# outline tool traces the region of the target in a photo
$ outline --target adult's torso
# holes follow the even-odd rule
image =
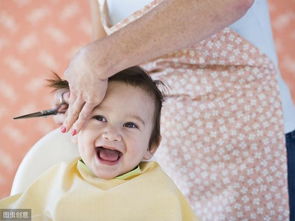
[[[252,6],[244,16],[229,27],[250,42],[258,48],[265,54],[277,65],[277,58],[276,54],[273,40],[268,8],[267,0],[256,0]],[[136,11],[141,9],[153,0],[126,0],[122,1],[118,0],[107,0],[108,7],[110,20],[111,24],[116,24]],[[295,129],[295,107],[292,102],[289,90],[279,74],[278,73],[278,78],[282,100],[284,116],[285,133],[289,132]]]

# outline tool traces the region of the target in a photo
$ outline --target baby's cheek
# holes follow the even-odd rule
[[[84,138],[86,137],[82,136],[84,135],[79,133],[76,137],[76,143],[78,147],[79,152],[81,156],[81,157],[85,157],[90,154],[86,153],[90,151],[88,151],[89,148],[87,144],[87,139]]]

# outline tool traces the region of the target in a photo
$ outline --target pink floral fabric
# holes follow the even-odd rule
[[[230,29],[226,29],[191,47],[158,58],[142,65],[155,79],[160,79],[170,87],[169,94],[163,108],[162,117],[162,143],[156,155],[157,160],[176,183],[189,200],[196,214],[203,220],[211,221],[216,220],[275,220],[288,220],[289,215],[287,187],[286,157],[281,106],[276,78],[276,71],[270,60],[256,48]],[[110,34],[126,25],[141,16],[160,2],[156,0],[142,9],[121,22],[111,27],[108,21],[106,4],[101,5],[103,21],[106,31]]]

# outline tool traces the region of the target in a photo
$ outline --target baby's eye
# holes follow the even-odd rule
[[[107,122],[107,120],[104,116],[100,115],[96,115],[92,117],[94,119],[98,121]]]
[[[137,129],[140,127],[136,126],[138,125],[132,122],[126,122],[126,124],[125,122],[123,126],[129,128],[137,128]]]

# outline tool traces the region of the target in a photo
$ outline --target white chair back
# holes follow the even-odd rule
[[[13,183],[11,191],[11,195],[13,195],[22,192],[37,178],[46,170],[55,164],[63,161],[68,162],[79,156],[78,150],[77,146],[73,143],[71,139],[71,135],[67,134],[62,134],[59,129],[55,129],[40,139],[28,152],[20,164],[17,170]]]

